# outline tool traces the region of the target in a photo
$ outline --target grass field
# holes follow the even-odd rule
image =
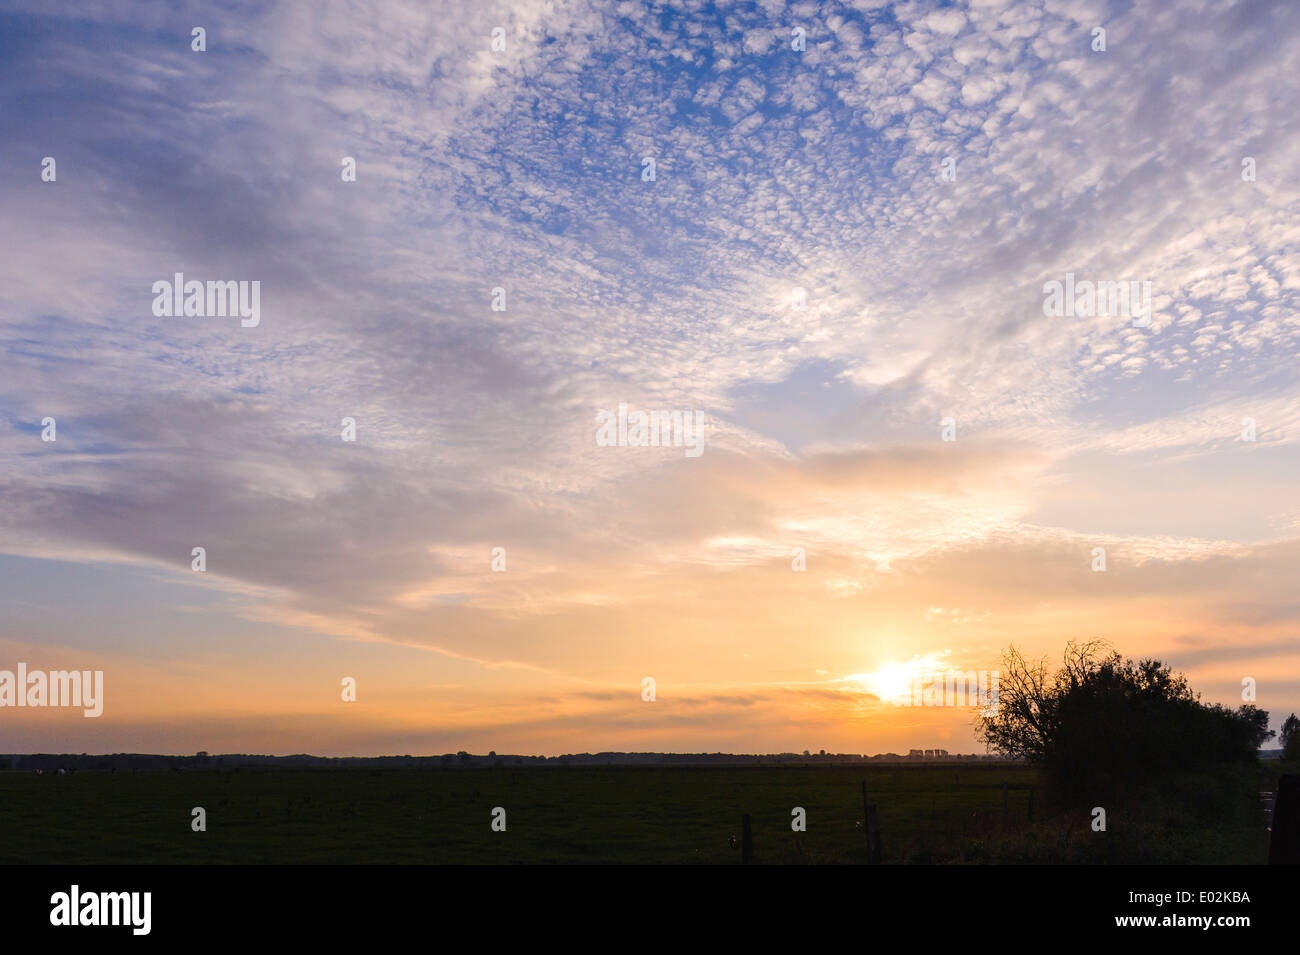
[[[497,768],[445,770],[267,770],[45,774],[0,772],[0,863],[81,864],[122,863],[397,863],[563,863],[740,864],[741,814],[752,814],[755,863],[866,863],[861,781],[878,807],[885,863],[1082,862],[1264,862],[1268,848],[1263,824],[1247,819],[1212,830],[1171,829],[1150,820],[1112,816],[1107,833],[1092,833],[1087,815],[1044,818],[1033,769],[1020,766],[930,766],[882,766],[690,768],[685,767]],[[207,832],[191,831],[191,809],[200,806],[207,811]],[[507,811],[507,832],[491,831],[491,811],[498,805]],[[806,809],[807,832],[791,832],[791,809]],[[1003,785],[1007,787],[1007,816],[1002,813]]]

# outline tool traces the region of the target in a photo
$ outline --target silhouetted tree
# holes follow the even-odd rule
[[[1283,758],[1289,760],[1300,760],[1300,721],[1294,712],[1283,723],[1280,734]]]
[[[1235,709],[1205,704],[1192,692],[1185,677],[1157,659],[1126,660],[1102,642],[1072,643],[1067,645],[1062,668],[1051,674],[1045,660],[1030,661],[1013,646],[1004,654],[995,711],[980,716],[976,735],[998,754],[1029,760],[1041,766],[1050,792],[1065,804],[1148,792],[1173,775],[1205,774],[1209,778],[1221,777],[1224,769],[1256,763],[1259,746],[1270,737],[1267,712],[1248,705]]]

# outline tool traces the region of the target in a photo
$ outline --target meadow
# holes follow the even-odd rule
[[[504,767],[445,770],[260,769],[54,774],[0,771],[0,863],[43,864],[544,864],[548,863],[741,864],[741,816],[751,814],[755,864],[860,864],[868,862],[861,786],[878,808],[883,863],[1262,863],[1268,852],[1263,820],[1247,814],[1211,827],[1184,824],[1155,812],[1114,812],[1104,833],[1092,831],[1087,814],[1054,814],[1042,805],[1037,776],[1029,766],[931,764],[918,766],[626,767]],[[206,809],[206,832],[191,831],[192,808]],[[806,810],[807,831],[791,831],[792,808]],[[492,809],[506,809],[506,832],[491,831]]]

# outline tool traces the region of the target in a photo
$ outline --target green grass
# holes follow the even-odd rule
[[[1029,819],[1030,792],[1038,783],[1033,769],[1021,766],[932,766],[672,768],[495,768],[447,770],[302,770],[81,773],[65,776],[0,772],[0,863],[87,864],[116,863],[397,863],[667,863],[740,864],[741,814],[752,814],[756,863],[866,863],[866,835],[855,825],[862,818],[861,781],[878,807],[885,863],[1077,862],[1264,862],[1267,834],[1250,820],[1223,827],[1171,827],[1153,818],[1111,817],[1109,833],[1092,833],[1087,815],[1045,818],[1038,796],[1034,820]],[[507,809],[507,832],[490,831],[492,807]],[[191,832],[191,808],[207,809],[207,832]],[[807,832],[791,832],[791,808],[807,810]],[[1008,791],[1008,819],[1001,813],[1003,783]]]

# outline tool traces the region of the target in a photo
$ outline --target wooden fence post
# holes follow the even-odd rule
[[[742,815],[742,864],[747,865],[751,863],[753,847],[752,840],[751,817],[748,813]]]
[[[1279,781],[1275,797],[1268,863],[1272,865],[1300,865],[1300,775],[1283,775]]]
[[[867,809],[867,828],[869,863],[875,865],[881,864],[882,854],[877,808],[874,804],[870,804]]]
[[[1002,821],[1005,826],[1008,819],[1008,790],[1007,783],[1003,782],[1001,787],[1002,807]]]
[[[881,858],[880,834],[877,807],[869,802],[865,779],[861,783],[864,817],[862,825],[868,841],[868,856],[869,864],[880,864]]]

